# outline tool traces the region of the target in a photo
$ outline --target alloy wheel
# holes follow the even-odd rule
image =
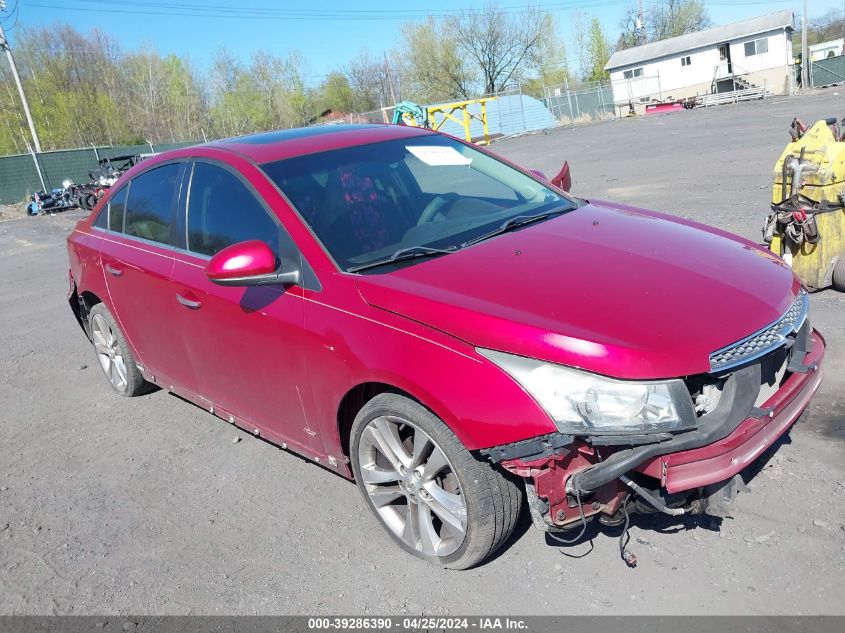
[[[119,346],[119,342],[114,332],[102,315],[96,313],[92,320],[92,336],[95,349],[101,368],[112,385],[119,392],[125,391],[128,383],[126,362]]]
[[[467,506],[455,471],[444,452],[430,436],[412,423],[397,416],[383,415],[372,419],[364,429],[359,443],[358,454],[361,480],[370,501],[387,527],[409,547],[427,556],[443,557],[453,553],[463,544],[467,529]]]

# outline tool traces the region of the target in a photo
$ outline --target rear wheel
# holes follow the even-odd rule
[[[135,396],[144,393],[150,386],[141,375],[123,335],[110,311],[100,302],[92,308],[89,314],[93,344],[99,365],[114,390],[124,396]]]
[[[835,289],[841,292],[845,292],[845,253],[843,253],[838,259],[832,274],[832,284]]]
[[[488,463],[476,460],[442,421],[420,404],[406,397],[395,394],[380,394],[367,403],[358,414],[352,428],[351,461],[357,483],[369,507],[392,538],[405,550],[417,556],[450,568],[465,569],[480,563],[498,549],[512,533],[521,505],[522,491],[514,480]]]

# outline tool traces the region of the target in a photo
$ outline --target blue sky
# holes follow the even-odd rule
[[[398,44],[400,24],[409,17],[419,18],[429,13],[444,14],[461,9],[482,7],[486,2],[471,0],[428,0],[418,3],[377,0],[314,0],[310,2],[292,2],[264,0],[46,0],[6,0],[7,10],[1,16],[13,47],[16,33],[23,26],[49,25],[57,21],[66,22],[83,31],[96,25],[114,36],[126,51],[149,43],[162,53],[186,54],[200,67],[204,68],[216,49],[223,45],[245,61],[255,49],[264,48],[281,56],[296,48],[306,58],[309,83],[317,83],[327,73],[342,66],[363,47],[378,55]],[[562,37],[569,38],[572,10],[581,8],[600,18],[610,39],[615,40],[620,19],[631,0],[538,0],[532,3],[556,14]],[[804,9],[802,0],[773,1],[763,0],[711,0],[706,2],[711,17],[716,25],[790,8],[798,15]],[[843,10],[844,0],[810,0],[808,11],[811,18],[832,9]],[[497,5],[514,13],[527,4],[526,0],[498,0]],[[574,62],[573,49],[569,44],[570,64]]]

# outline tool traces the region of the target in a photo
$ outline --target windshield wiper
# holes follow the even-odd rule
[[[558,209],[533,215],[528,215],[516,216],[509,219],[497,228],[489,232],[471,239],[461,244],[461,248],[466,247],[488,239],[514,230],[520,227],[549,218],[553,216],[565,213],[573,209],[568,208]]]
[[[355,272],[396,262],[421,257],[432,256],[452,253],[456,251],[457,247],[453,246],[443,249],[424,246],[413,246],[398,250],[389,257],[348,268],[346,272]]]

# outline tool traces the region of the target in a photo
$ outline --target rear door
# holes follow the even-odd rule
[[[217,163],[196,161],[191,172],[183,239],[185,248],[177,251],[172,275],[173,287],[179,302],[179,322],[184,335],[186,353],[192,364],[197,392],[212,406],[236,417],[241,425],[255,427],[271,440],[291,442],[306,452],[322,453],[322,444],[310,427],[304,412],[303,395],[307,379],[303,349],[304,310],[301,289],[295,286],[224,287],[213,284],[206,276],[205,268],[209,258],[230,244],[253,239],[263,240],[278,255],[283,244],[286,253],[294,252],[295,246],[276,218],[245,178],[229,167]]]
[[[140,362],[159,384],[181,384],[177,356],[181,349],[179,332],[174,323],[176,313],[170,279],[174,263],[177,209],[179,204],[182,178],[187,163],[172,163],[151,169],[137,176],[110,198],[108,214],[108,229],[104,231],[100,255],[110,300],[114,315]]]

